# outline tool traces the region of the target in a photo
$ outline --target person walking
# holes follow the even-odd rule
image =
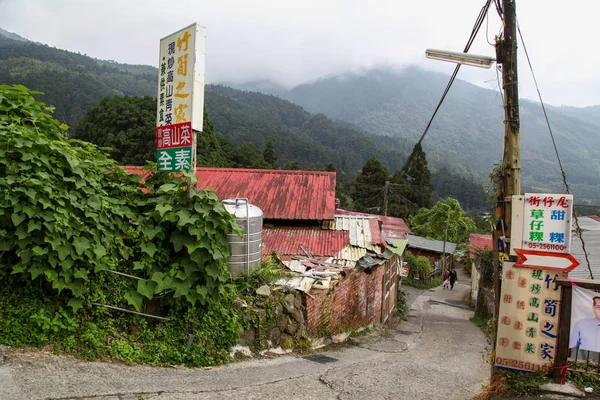
[[[443,288],[446,289],[450,287],[449,274],[449,273],[448,269],[445,269],[443,275]]]
[[[451,291],[452,290],[457,280],[457,274],[453,267],[449,273],[450,287]]]

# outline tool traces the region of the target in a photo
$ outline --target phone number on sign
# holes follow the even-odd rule
[[[542,365],[535,363],[520,361],[506,358],[496,357],[496,366],[504,366],[512,368],[527,370],[534,371],[539,371],[548,372],[550,367],[549,365]]]
[[[528,248],[532,249],[547,250],[564,251],[566,247],[565,246],[564,244],[556,244],[540,243],[528,242]]]

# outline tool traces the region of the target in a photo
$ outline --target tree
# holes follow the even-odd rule
[[[475,223],[466,213],[461,207],[458,201],[452,198],[447,198],[438,202],[430,209],[423,208],[419,210],[417,214],[410,218],[411,230],[417,235],[436,240],[445,240],[459,244],[465,242],[468,238],[469,234],[477,230]]]
[[[258,148],[252,143],[245,143],[236,150],[233,159],[235,167],[244,168],[267,169],[270,167],[265,161],[262,154]]]
[[[432,193],[434,188],[431,182],[431,174],[429,170],[426,155],[422,148],[421,143],[416,143],[414,150],[414,155],[405,172],[403,178],[409,185],[409,186],[406,192],[406,198],[416,205],[417,208],[430,208],[432,205]]]
[[[268,164],[270,168],[275,169],[277,168],[278,158],[275,152],[272,141],[270,140],[269,140],[266,145],[265,150],[264,148],[263,155],[264,161]]]
[[[357,176],[355,186],[354,198],[357,211],[368,212],[381,212],[383,204],[383,196],[385,184],[390,178],[388,170],[378,159],[373,157],[366,162],[362,169],[362,172]]]
[[[155,121],[156,109],[156,99],[148,96],[142,97],[115,96],[102,99],[98,105],[90,109],[75,129],[71,131],[71,137],[91,142],[101,147],[111,147],[110,155],[122,165],[143,165],[148,161],[156,161]],[[197,165],[202,166],[225,167],[230,165],[231,161],[221,146],[225,140],[217,136],[214,131],[214,127],[205,110],[204,115],[203,132],[198,134],[197,157]]]

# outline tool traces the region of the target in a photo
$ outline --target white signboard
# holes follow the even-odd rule
[[[571,223],[573,204],[573,195],[561,194],[524,194],[524,203],[522,243],[522,250],[532,250],[544,252],[563,253],[570,253],[571,231]]]
[[[559,272],[542,269],[514,268],[514,261],[503,261],[502,284],[499,313],[495,363],[496,367],[529,371],[550,371],[554,364],[561,290],[557,283],[557,279],[567,277],[566,272]]]
[[[197,24],[193,24],[160,40],[160,46],[156,130],[157,164],[161,170],[173,172],[190,170],[195,167],[196,143],[195,131],[202,131],[203,125],[204,91],[205,57],[205,28]]]

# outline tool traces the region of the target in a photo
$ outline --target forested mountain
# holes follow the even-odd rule
[[[415,66],[402,69],[382,68],[373,69],[361,74],[350,74],[322,79],[293,88],[282,96],[312,112],[321,112],[333,119],[351,123],[371,133],[415,140],[421,135],[449,79],[446,75],[423,70]],[[503,139],[503,119],[502,101],[498,92],[456,80],[422,144],[428,155],[441,154],[444,159],[453,160],[485,176],[502,157]],[[547,106],[548,114],[571,190],[580,196],[600,196],[600,157],[596,154],[600,144],[600,106],[583,108]],[[549,132],[540,105],[523,99],[520,104],[522,175],[524,189],[534,191],[562,191],[561,176]],[[438,161],[433,156],[430,161],[434,167]]]
[[[0,84],[20,84],[45,94],[37,97],[42,101],[55,107],[54,117],[70,126],[75,126],[83,117],[87,110],[99,103],[101,99],[108,96],[123,95],[135,96],[156,95],[157,73],[155,68],[147,66],[136,66],[94,59],[84,55],[54,48],[34,42],[9,39],[0,32]]]
[[[354,179],[368,159],[375,157],[392,173],[401,167],[413,145],[409,140],[382,135],[372,135],[347,123],[337,123],[322,114],[311,114],[299,106],[277,97],[254,92],[242,91],[219,85],[206,85],[206,106],[207,116],[214,124],[214,132],[203,145],[205,153],[198,156],[201,165],[228,166],[249,166],[260,168],[272,166],[265,156],[267,145],[271,141],[279,168],[337,169],[339,178],[346,179],[339,184],[339,189],[351,193]],[[55,117],[71,126],[71,134],[107,146],[114,146],[113,156],[127,163],[141,163],[155,156],[151,147],[144,145],[146,139],[153,146],[154,140],[153,100],[142,96],[155,96],[157,70],[150,66],[136,66],[101,60],[27,41],[19,41],[4,37],[0,31],[0,84],[22,84],[33,90],[44,92],[38,98],[55,108]],[[461,199],[467,191],[480,203],[473,207],[481,207],[483,192],[481,185],[473,183],[470,175],[458,174],[453,162],[443,162],[434,154],[435,166],[445,165],[449,169],[440,176],[436,170],[432,169],[432,182],[437,185],[433,194],[434,200],[449,194]],[[270,90],[281,95],[287,89],[264,81],[253,83],[247,87],[260,86],[264,91]],[[124,148],[135,138],[136,143],[130,148]],[[84,119],[88,111],[95,107],[94,111]],[[448,186],[447,182],[461,183]]]

